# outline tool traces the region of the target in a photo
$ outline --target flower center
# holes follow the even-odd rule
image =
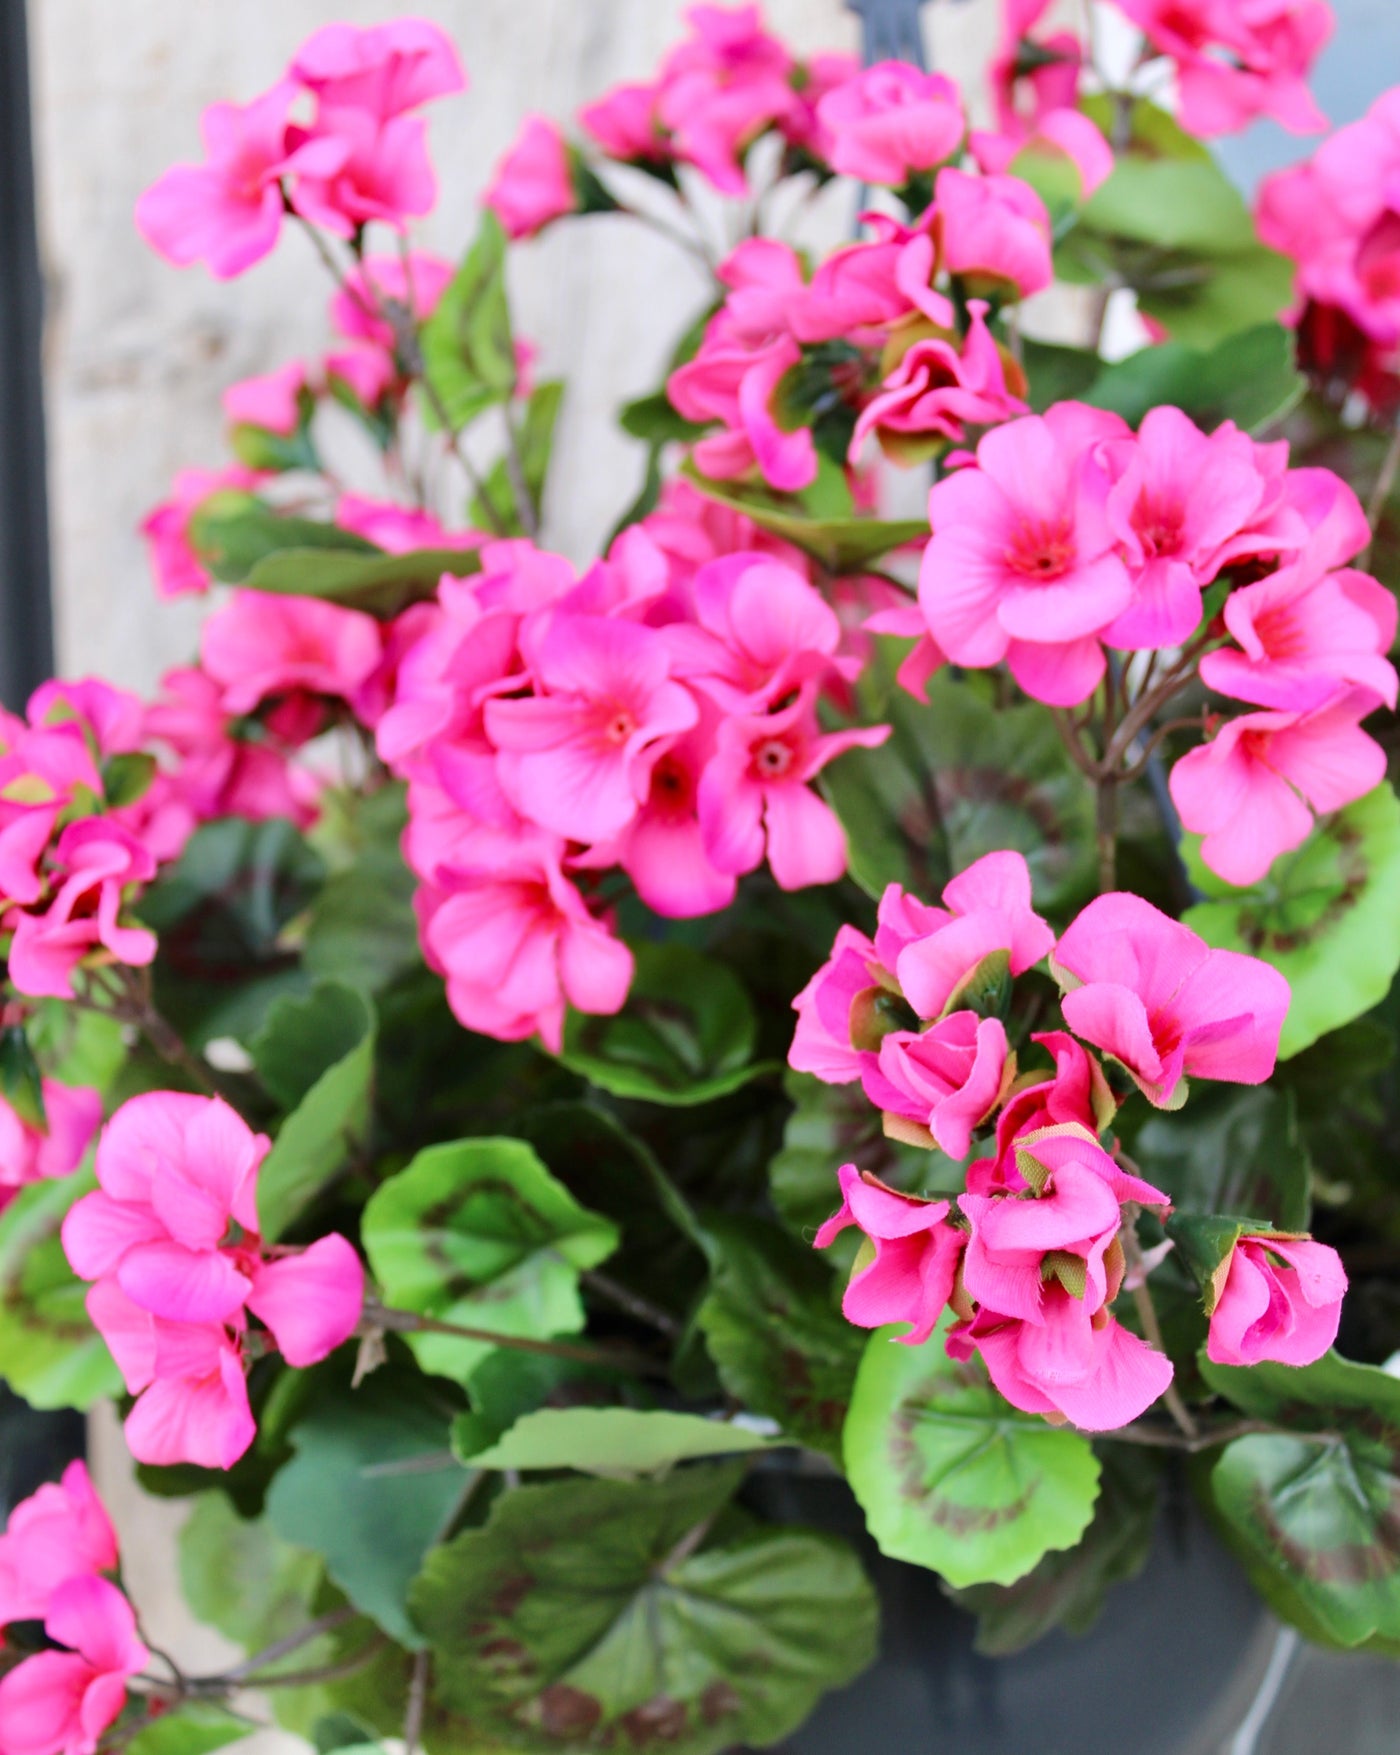
[[[1032,583],[1051,583],[1063,577],[1070,569],[1075,559],[1076,552],[1069,520],[1065,518],[1057,521],[1026,521],[1019,528],[1005,554],[1005,561],[1009,569]]]
[[[1184,509],[1181,505],[1172,506],[1155,504],[1145,499],[1139,502],[1134,518],[1134,527],[1145,556],[1149,558],[1169,557],[1178,554],[1181,550],[1184,521]]]
[[[1275,661],[1308,657],[1312,644],[1287,605],[1280,605],[1267,610],[1255,619],[1254,630],[1268,657]]]
[[[669,755],[661,758],[653,769],[652,780],[652,804],[667,812],[682,813],[689,809],[693,801],[693,790],[688,772],[677,759]]]
[[[771,739],[756,747],[753,759],[753,766],[757,774],[763,779],[775,779],[786,775],[792,767],[794,760],[794,752],[790,745],[777,739]]]
[[[615,747],[626,743],[636,730],[636,721],[626,709],[618,708],[608,719],[604,726],[604,740]]]

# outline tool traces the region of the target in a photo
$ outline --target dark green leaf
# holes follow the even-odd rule
[[[496,216],[489,209],[483,213],[476,239],[420,335],[424,375],[435,399],[427,403],[428,418],[436,426],[444,417],[454,432],[459,432],[489,406],[506,401],[516,389],[517,367],[505,281],[506,237]]]
[[[1328,1032],[1355,1019],[1383,999],[1400,964],[1400,911],[1394,904],[1400,877],[1400,801],[1387,781],[1319,826],[1303,847],[1276,860],[1266,879],[1248,890],[1233,889],[1203,866],[1195,838],[1187,838],[1182,850],[1195,884],[1209,898],[1186,913],[1183,920],[1213,946],[1247,952],[1271,963],[1289,980],[1293,1000],[1282,1030],[1280,1056],[1287,1060]]]
[[[727,967],[685,946],[673,943],[636,946],[636,975],[623,1011],[609,1018],[570,1013],[560,1058],[569,1068],[612,1094],[656,1103],[687,1105],[712,1101],[772,1069],[752,1060],[756,1029],[752,1006],[741,982]]]
[[[452,548],[415,550],[397,554],[344,554],[303,547],[289,547],[258,562],[241,582],[245,587],[269,593],[323,599],[388,621],[414,603],[432,600],[443,575],[465,576],[479,570],[480,560],[474,549]]]
[[[369,540],[333,524],[282,514],[251,493],[226,488],[205,498],[190,519],[189,539],[198,556],[216,579],[228,583],[244,583],[258,564],[283,551],[335,550],[371,558],[383,554]]]
[[[1154,406],[1169,404],[1182,409],[1207,430],[1229,419],[1246,431],[1257,431],[1282,419],[1302,397],[1306,385],[1295,364],[1295,344],[1291,333],[1275,321],[1229,337],[1209,352],[1201,352],[1174,341],[1149,347],[1105,369],[1083,393],[1083,400],[1118,413],[1136,426]]]
[[[42,1086],[42,1076],[23,1025],[17,1024],[0,1028],[0,1095],[20,1119],[29,1126],[47,1133],[48,1125]]]
[[[834,573],[858,572],[883,555],[906,543],[926,539],[929,533],[926,520],[885,521],[859,517],[821,518],[806,515],[800,503],[756,488],[739,490],[707,478],[688,464],[681,472],[702,494],[744,514],[762,528],[789,541]]]
[[[1132,1152],[1148,1180],[1168,1194],[1179,1213],[1251,1215],[1281,1230],[1307,1230],[1310,1216],[1310,1170],[1307,1152],[1299,1132],[1294,1094],[1266,1087],[1250,1089],[1202,1086],[1192,1092],[1188,1108],[1175,1113],[1154,1112],[1136,1134]]]
[[[389,1305],[501,1334],[542,1338],[581,1331],[585,1317],[578,1290],[578,1271],[595,1266],[615,1250],[619,1234],[610,1221],[581,1207],[523,1142],[507,1139],[471,1139],[429,1148],[377,1190],[364,1211],[362,1235],[373,1272]],[[463,1381],[492,1349],[489,1343],[430,1333],[407,1336],[423,1370]]]
[[[1025,338],[1022,344],[1023,360],[1029,383],[1029,401],[1033,412],[1042,413],[1055,403],[1067,400],[1083,400],[1104,369],[1097,354],[1087,350]]]
[[[792,1440],[838,1457],[840,1436],[862,1349],[862,1339],[834,1306],[832,1273],[819,1256],[777,1226],[761,1220],[715,1217],[705,1223],[712,1250],[712,1285],[696,1319],[726,1390],[749,1409],[774,1419]]]
[[[393,784],[354,804],[347,826],[346,863],[326,880],[312,908],[303,948],[303,963],[312,976],[343,981],[376,995],[421,961],[416,920],[412,903],[417,881],[403,859],[399,843],[407,818],[404,789]]]
[[[1080,1542],[1071,1549],[1048,1553],[1030,1572],[1010,1586],[978,1585],[954,1593],[956,1600],[979,1617],[974,1649],[986,1656],[1006,1656],[1021,1651],[1057,1627],[1080,1636],[1098,1622],[1111,1588],[1137,1575],[1147,1560],[1153,1536],[1159,1496],[1160,1464],[1125,1445],[1108,1445],[1102,1459],[1101,1489],[1092,1521]]]
[[[447,1534],[471,1478],[449,1453],[450,1422],[455,1409],[440,1402],[432,1384],[380,1369],[353,1392],[342,1391],[321,1401],[294,1430],[295,1458],[278,1473],[267,1499],[267,1516],[282,1540],[311,1548],[324,1558],[328,1574],[350,1599],[401,1645],[416,1646],[422,1642],[406,1611],[407,1592],[427,1550]]]
[[[570,1470],[611,1478],[632,1478],[668,1470],[680,1462],[764,1449],[770,1441],[752,1431],[732,1423],[679,1412],[636,1410],[624,1407],[539,1409],[525,1414],[488,1448],[474,1454],[462,1453],[462,1461],[473,1468],[504,1470]]]
[[[690,443],[706,430],[703,424],[687,420],[676,409],[663,389],[623,405],[619,411],[619,422],[625,432],[652,445],[670,442]]]
[[[947,1314],[929,1341],[915,1348],[895,1340],[895,1330],[878,1330],[868,1340],[845,1429],[844,1455],[848,1478],[865,1511],[870,1531],[886,1554],[936,1570],[953,1585],[1011,1584],[1032,1570],[1048,1551],[1073,1548],[1091,1523],[1101,1467],[1084,1435],[1012,1408],[991,1385],[979,1359],[960,1363],[946,1357],[943,1341],[952,1316]]]
[[[250,1655],[302,1629],[315,1618],[314,1603],[326,1571],[322,1558],[305,1547],[282,1538],[265,1516],[249,1520],[238,1515],[224,1494],[216,1491],[197,1496],[179,1536],[180,1586],[191,1613]],[[333,1648],[329,1636],[302,1645],[280,1667],[299,1670],[325,1662]]]
[[[320,1078],[361,1043],[371,1022],[363,996],[355,989],[327,980],[316,985],[306,996],[283,999],[271,1008],[261,1030],[248,1044],[256,1069],[266,1089],[282,1108],[292,1110],[301,1102]]]
[[[850,1161],[891,1185],[910,1192],[918,1190],[939,1161],[926,1151],[905,1147],[885,1137],[880,1112],[868,1101],[859,1085],[829,1085],[809,1075],[788,1072],[784,1089],[795,1106],[785,1128],[782,1150],[770,1162],[770,1188],[774,1204],[785,1222],[806,1241],[841,1204],[837,1170]]]
[[[1305,1369],[1269,1364],[1243,1369],[1222,1367],[1202,1358],[1200,1368],[1209,1384],[1246,1414],[1285,1429],[1241,1437],[1226,1446],[1210,1475],[1211,1489],[1224,1532],[1271,1606],[1285,1619],[1343,1646],[1360,1646],[1375,1637],[1400,1640],[1400,1383],[1380,1369],[1346,1362],[1333,1353]]]
[[[157,770],[155,757],[145,752],[128,752],[107,758],[102,768],[103,796],[109,809],[118,809],[137,802],[148,792]]]
[[[876,1603],[852,1551],[834,1537],[762,1528],[706,1535],[738,1482],[734,1470],[695,1468],[658,1483],[570,1482],[521,1489],[498,1499],[486,1528],[468,1531],[430,1556],[412,1597],[413,1612],[434,1650],[439,1689],[446,1702],[476,1715],[512,1745],[530,1751],[665,1747],[683,1755],[711,1755],[739,1744],[772,1744],[803,1721],[822,1692],[852,1679],[875,1655]]]

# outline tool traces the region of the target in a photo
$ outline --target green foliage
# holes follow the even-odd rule
[[[44,1132],[49,1130],[42,1088],[42,1075],[23,1024],[15,1024],[0,1029],[0,1096],[23,1122]]]
[[[1099,1487],[1100,1464],[1085,1436],[1012,1408],[991,1386],[980,1360],[958,1363],[946,1357],[942,1340],[951,1319],[948,1314],[928,1342],[915,1348],[896,1341],[894,1330],[878,1330],[868,1340],[845,1428],[844,1453],[848,1478],[866,1514],[870,1531],[886,1554],[937,1570],[951,1585],[1011,1584],[1031,1571],[1048,1551],[1073,1548],[1090,1524]]]
[[[569,1469],[601,1477],[627,1478],[667,1471],[680,1462],[764,1449],[769,1440],[744,1427],[691,1414],[612,1407],[600,1408],[576,1407],[527,1412],[489,1448],[461,1458],[469,1466],[480,1469],[532,1471]]]
[[[313,1607],[326,1570],[320,1555],[282,1538],[266,1516],[250,1519],[240,1516],[223,1493],[214,1490],[197,1496],[179,1536],[180,1584],[187,1606],[199,1621],[215,1629],[251,1656],[307,1626],[315,1613]],[[310,1668],[327,1660],[333,1647],[329,1636],[308,1642],[269,1670]]]
[[[413,603],[431,601],[444,574],[464,576],[478,571],[480,563],[476,551],[459,548],[423,549],[388,555],[377,550],[370,554],[331,552],[332,545],[287,547],[258,562],[241,582],[245,587],[272,594],[319,598],[389,621]]]
[[[212,1702],[192,1700],[149,1721],[128,1740],[123,1740],[122,1747],[129,1755],[211,1755],[212,1751],[246,1738],[256,1729],[255,1723],[239,1716]]]
[[[1248,952],[1272,964],[1289,980],[1293,999],[1281,1033],[1280,1056],[1287,1060],[1329,1032],[1354,1020],[1384,998],[1400,964],[1400,913],[1394,901],[1400,877],[1400,801],[1387,781],[1372,792],[1320,824],[1303,847],[1276,860],[1264,881],[1248,889],[1235,889],[1206,869],[1194,837],[1183,842],[1183,853],[1194,881],[1207,899],[1184,914],[1184,921],[1213,946]]]
[[[121,1393],[121,1377],[102,1339],[95,1331],[85,1309],[86,1286],[71,1273],[58,1235],[64,1216],[76,1199],[96,1186],[90,1175],[76,1174],[61,1180],[40,1182],[19,1190],[0,1216],[0,1377],[32,1406],[43,1409],[70,1407],[82,1410]]]
[[[1134,1136],[1133,1153],[1148,1180],[1168,1194],[1180,1214],[1248,1214],[1280,1230],[1307,1230],[1310,1213],[1310,1164],[1299,1128],[1296,1099],[1291,1092],[1268,1088],[1201,1087],[1193,1089],[1187,1108],[1174,1112],[1155,1111]]]
[[[454,433],[461,431],[489,407],[506,402],[516,389],[517,368],[505,280],[506,239],[498,219],[489,209],[482,214],[477,237],[419,337],[424,375],[429,394],[425,399],[425,416],[431,425],[447,424]]]
[[[893,880],[924,899],[933,901],[951,876],[991,849],[1014,849],[1026,855],[1039,909],[1063,912],[1091,892],[1093,875],[1093,807],[1091,791],[1071,763],[1048,715],[1036,704],[996,708],[979,683],[944,672],[932,678],[925,707],[891,682],[888,658],[879,670],[872,666],[861,718],[892,723],[891,739],[878,750],[851,750],[823,776],[827,792],[848,834],[851,876],[874,898]]]
[[[370,1124],[376,1022],[371,1005],[358,990],[335,983],[322,983],[305,998],[286,998],[275,1004],[251,1050],[264,1083],[281,1103],[295,1102],[259,1172],[257,1198],[262,1234],[269,1242],[277,1240],[348,1162],[364,1149]]]
[[[758,1218],[715,1217],[704,1224],[712,1255],[712,1283],[696,1320],[726,1391],[748,1408],[774,1419],[789,1439],[838,1457],[841,1431],[861,1353],[862,1339],[835,1307],[831,1272],[819,1257],[781,1228]]]
[[[1400,1532],[1394,1507],[1400,1502],[1400,1383],[1382,1370],[1345,1361],[1333,1353],[1303,1369],[1271,1364],[1242,1369],[1218,1366],[1203,1358],[1200,1368],[1208,1383],[1248,1416],[1286,1429],[1238,1437],[1226,1446],[1211,1471],[1210,1486],[1221,1529],[1274,1611],[1309,1634],[1351,1648],[1377,1638],[1400,1641]]]
[[[413,1648],[422,1642],[406,1610],[407,1593],[427,1551],[448,1533],[472,1480],[450,1454],[450,1425],[457,1408],[429,1380],[382,1367],[354,1391],[339,1390],[321,1399],[294,1430],[295,1456],[278,1474],[267,1497],[267,1517],[284,1542],[307,1545],[324,1558],[326,1571],[348,1598],[399,1643]]]
[[[956,1600],[979,1619],[974,1649],[986,1656],[1005,1656],[1021,1651],[1057,1627],[1080,1636],[1098,1622],[1112,1587],[1139,1574],[1151,1549],[1159,1497],[1160,1464],[1129,1446],[1110,1444],[1103,1451],[1100,1493],[1091,1522],[1080,1542],[1073,1548],[1047,1553],[1032,1570],[1011,1585],[975,1585],[954,1593]]]
[[[692,485],[707,497],[744,514],[763,529],[792,543],[833,573],[859,572],[900,545],[928,537],[926,520],[883,521],[857,516],[820,516],[806,511],[797,497],[777,495],[761,488],[735,489],[731,484],[712,481],[687,464],[681,472]]]
[[[563,381],[551,380],[538,384],[529,398],[518,436],[519,479],[536,513],[542,508],[557,420],[565,389]],[[526,534],[516,504],[511,465],[504,457],[495,464],[484,482],[484,494],[474,497],[471,508],[471,521],[476,527],[489,530],[500,528],[513,535]]]
[[[1275,321],[1232,335],[1206,351],[1174,341],[1148,347],[1102,370],[1081,392],[1083,401],[1118,413],[1136,427],[1152,408],[1166,404],[1180,408],[1207,431],[1229,419],[1246,431],[1256,432],[1281,420],[1302,399],[1306,383],[1296,368],[1294,335]]]
[[[337,866],[321,889],[310,912],[302,953],[303,966],[315,977],[342,981],[376,994],[421,962],[412,898],[417,884],[400,851],[400,839],[407,820],[405,788],[392,783],[361,799],[347,798],[340,815],[338,840],[325,853]]]
[[[688,1105],[713,1101],[773,1069],[753,1060],[756,1026],[751,1003],[742,983],[727,967],[683,945],[672,943],[636,946],[636,974],[624,1008],[612,1018],[570,1013],[560,1058],[566,1066],[613,1095],[669,1105]]]
[[[541,1753],[591,1747],[665,1747],[686,1755],[714,1755],[737,1744],[774,1743],[801,1722],[823,1691],[852,1679],[875,1655],[875,1599],[852,1552],[836,1538],[717,1520],[740,1478],[730,1469],[694,1468],[657,1483],[573,1481],[520,1489],[498,1500],[486,1527],[466,1532],[430,1556],[411,1598],[413,1612],[435,1655],[439,1691],[448,1704],[472,1713],[514,1747]]]
[[[506,1335],[543,1338],[581,1331],[586,1319],[578,1289],[579,1271],[596,1266],[616,1249],[619,1235],[611,1222],[581,1206],[523,1142],[508,1139],[471,1139],[429,1148],[378,1189],[365,1209],[362,1232],[369,1260],[387,1304],[452,1323]],[[463,1381],[492,1350],[490,1342],[417,1332],[407,1338],[423,1370]]]

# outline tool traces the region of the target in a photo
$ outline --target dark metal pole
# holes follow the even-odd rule
[[[925,0],[847,0],[847,7],[862,17],[862,56],[867,65],[886,60],[903,60],[927,71],[927,63],[920,14]]]
[[[37,247],[25,0],[0,0],[0,702],[13,709],[21,707],[31,691],[53,671],[53,624],[50,587],[45,436],[42,388],[43,291]]]

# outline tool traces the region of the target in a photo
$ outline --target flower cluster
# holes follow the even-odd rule
[[[133,1609],[119,1587],[104,1575],[116,1571],[119,1559],[116,1533],[81,1461],[69,1465],[58,1483],[47,1484],[13,1508],[0,1542],[0,1626],[39,1621],[52,1648],[22,1658],[0,1678],[0,1746],[10,1755],[90,1755],[125,1707],[127,1681],[145,1667],[151,1656],[139,1638]]]
[[[1122,1101],[1092,1048],[1109,1059],[1158,1107],[1179,1107],[1187,1077],[1259,1085],[1272,1073],[1290,990],[1276,970],[1248,956],[1213,949],[1138,897],[1111,893],[1090,904],[1058,939],[1033,910],[1028,869],[1018,854],[994,852],[952,879],[938,908],[890,886],[880,904],[875,937],[842,927],[831,957],[799,996],[791,1065],[834,1084],[859,1080],[892,1137],[966,1159],[982,1134],[993,1153],[971,1163],[956,1201],[904,1195],[848,1164],[840,1172],[843,1206],[816,1236],[820,1248],[853,1223],[869,1237],[874,1255],[858,1264],[843,1301],[848,1319],[865,1327],[904,1322],[910,1345],[926,1341],[950,1304],[949,1354],[980,1353],[998,1390],[1015,1406],[1097,1431],[1126,1424],[1159,1397],[1171,1382],[1172,1363],[1117,1320],[1112,1305],[1145,1274],[1133,1227],[1140,1209],[1166,1217],[1171,1202],[1101,1143]],[[1345,1277],[1334,1251],[1303,1237],[1247,1232],[1220,1264],[1210,1304],[1212,1357],[1231,1364],[1273,1357],[1300,1365],[1320,1357],[1335,1337]],[[1037,1033],[1030,1039],[1053,1058],[1050,1070],[1020,1074],[1005,1027],[1013,980],[1047,956],[1061,987],[1065,1030]]]
[[[202,117],[205,161],[172,168],[142,196],[137,209],[137,226],[153,248],[180,266],[202,260],[219,279],[239,275],[274,249],[287,212],[338,237],[355,238],[372,222],[402,230],[406,219],[430,212],[437,194],[423,119],[413,113],[430,100],[464,90],[465,79],[453,45],[436,27],[422,20],[404,19],[366,29],[333,23],[304,42],[281,81],[246,105],[213,104]]]
[[[249,1315],[264,1325],[255,1337],[260,1350],[275,1349],[293,1367],[317,1363],[347,1339],[360,1319],[364,1272],[354,1248],[339,1234],[327,1234],[303,1250],[262,1245],[256,1201],[258,1170],[271,1145],[221,1100],[155,1091],[127,1101],[103,1130],[95,1157],[99,1189],[79,1199],[63,1220],[62,1243],[75,1274],[93,1283],[87,1297],[88,1314],[110,1349],[136,1403],[125,1423],[126,1439],[136,1459],[157,1464],[184,1462],[228,1469],[255,1437],[245,1377],[252,1350]]]
[[[0,1096],[0,1212],[21,1188],[38,1181],[65,1177],[79,1165],[102,1120],[102,1094],[93,1088],[69,1086],[46,1076],[39,1081],[40,1115],[28,1116],[8,1100]]]
[[[838,619],[801,573],[764,553],[739,551],[697,567],[678,564],[639,526],[580,579],[567,561],[522,541],[487,544],[478,576],[443,579],[433,611],[399,667],[394,702],[378,724],[378,752],[409,784],[408,862],[424,884],[417,900],[426,955],[446,977],[449,1001],[467,1026],[509,1040],[536,1034],[557,1049],[566,1001],[587,1012],[615,1012],[631,983],[631,956],[579,887],[585,876],[619,866],[654,910],[673,917],[709,913],[732,900],[737,878],[765,861],[785,889],[833,881],[845,870],[846,846],[838,821],[809,783],[843,748],[881,743],[885,727],[823,734],[815,711],[823,684],[852,674]],[[675,541],[675,513],[663,519]]]
[[[989,72],[997,125],[994,130],[975,130],[969,137],[969,148],[983,170],[1004,172],[1023,150],[1042,156],[1062,155],[1075,166],[1084,195],[1089,195],[1112,173],[1114,153],[1101,132],[1079,109],[1081,75],[1086,57],[1083,45],[1073,31],[1061,29],[1032,37],[1053,0],[1004,0],[1002,37]]]

